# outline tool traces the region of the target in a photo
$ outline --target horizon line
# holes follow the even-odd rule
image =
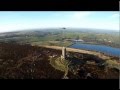
[[[108,31],[112,31],[119,32],[119,30],[114,30],[116,29],[112,30],[114,29],[105,29],[95,28],[91,28],[77,27],[66,27],[62,26],[64,27],[46,27],[36,28],[22,29],[12,30],[10,31],[0,32],[0,34],[3,33],[7,33],[18,32],[23,31],[27,31],[31,30],[29,31],[36,29],[34,30],[43,29],[60,29],[65,28],[68,29],[66,28],[71,29],[88,29],[92,30],[91,29],[96,30],[100,30],[104,31],[102,30]]]

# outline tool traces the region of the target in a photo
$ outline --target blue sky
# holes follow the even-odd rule
[[[64,27],[81,28],[94,28],[96,29],[119,30],[119,11],[100,11],[67,11],[0,11],[0,32],[5,32],[21,30],[30,29],[44,28],[55,27]]]

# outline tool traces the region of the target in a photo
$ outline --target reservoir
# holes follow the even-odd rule
[[[73,48],[74,48],[88,50],[95,51],[99,52],[104,53],[111,56],[115,56],[119,57],[120,55],[120,49],[118,48],[114,48],[109,46],[101,45],[85,44],[78,42],[68,47]]]

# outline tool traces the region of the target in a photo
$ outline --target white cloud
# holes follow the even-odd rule
[[[72,18],[77,20],[84,19],[90,15],[91,15],[91,12],[78,12],[74,13]]]
[[[116,13],[111,16],[113,18],[119,18],[119,13]]]
[[[74,15],[70,17],[73,19],[69,20],[69,25],[73,26],[71,27],[75,27],[90,28],[102,29],[113,30],[119,30],[119,20],[118,22],[119,18],[119,14],[117,13],[115,13],[111,16],[109,17],[108,15],[108,18],[104,18],[104,17],[100,19],[99,18],[93,19],[90,18],[94,16],[91,16],[97,14],[93,12],[77,12],[73,14]]]

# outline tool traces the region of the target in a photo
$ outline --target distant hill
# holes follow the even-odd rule
[[[48,44],[48,41],[50,41],[49,45],[51,44],[60,45],[61,42],[66,43],[67,43],[66,46],[68,46],[72,43],[71,42],[67,42],[64,40],[69,39],[81,39],[88,43],[89,42],[91,42],[95,44],[102,44],[114,47],[120,47],[119,42],[119,35],[118,31],[106,30],[97,29],[79,28],[75,28],[64,27],[60,28],[52,28],[40,29],[36,29],[24,30],[13,32],[0,33],[0,42],[15,42],[19,43],[19,42],[24,44],[29,43],[34,43],[38,42],[39,43],[43,43]],[[54,41],[55,41],[55,43],[50,43]],[[113,43],[106,42],[109,41]]]

